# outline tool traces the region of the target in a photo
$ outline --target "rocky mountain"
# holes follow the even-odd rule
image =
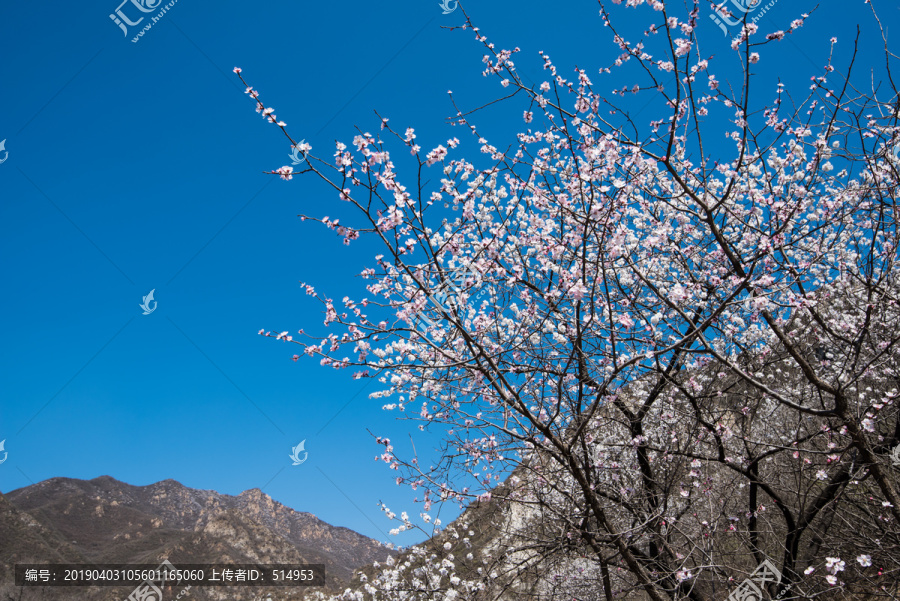
[[[14,563],[158,563],[165,558],[175,564],[222,563],[304,563],[325,565],[329,590],[339,588],[358,567],[388,558],[393,552],[376,541],[345,528],[332,526],[307,513],[299,512],[276,502],[257,488],[233,496],[189,488],[171,479],[145,486],[133,486],[104,475],[91,481],[56,478],[0,495],[0,601],[27,599],[124,599],[131,591],[108,588],[51,588],[36,594],[38,589],[18,590],[11,587]],[[228,599],[264,598],[270,591],[276,599],[299,598],[304,591],[212,587],[192,591],[193,598]]]

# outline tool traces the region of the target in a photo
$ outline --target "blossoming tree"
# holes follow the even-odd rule
[[[782,84],[760,89],[754,65],[789,53],[786,41],[809,17],[803,14],[785,31],[761,32],[744,12],[729,53],[715,58],[702,54],[698,36],[709,27],[702,6],[632,0],[599,10],[619,55],[595,74],[578,68],[570,80],[542,53],[547,80],[537,85],[518,72],[511,51],[497,49],[466,16],[465,27],[484,48],[485,73],[516,93],[503,99],[527,125],[506,151],[479,135],[476,112],[457,111],[455,121],[479,141],[481,157],[459,157],[457,138],[423,151],[412,127],[398,133],[383,118],[380,136],[362,132],[327,158],[295,141],[253,88],[246,89],[265,118],[278,126],[307,159],[298,174],[318,178],[334,189],[336,200],[357,209],[352,224],[310,215],[349,244],[366,235],[384,248],[362,272],[369,295],[337,301],[306,284],[325,309],[322,335],[261,331],[336,369],[352,369],[356,378],[377,378],[385,408],[444,434],[441,460],[427,470],[417,457],[400,457],[386,438],[380,458],[423,498],[426,521],[432,503],[473,503],[464,520],[388,566],[381,566],[344,597],[361,599],[472,598],[487,594],[537,598],[721,599],[756,588],[775,598],[870,593],[897,599],[900,570],[900,493],[891,451],[900,443],[898,412],[900,317],[897,274],[900,107],[888,44],[878,76],[855,77],[859,38],[837,45],[807,88],[789,91]],[[390,146],[412,153],[419,169],[404,175],[392,163]],[[863,16],[866,36],[887,39],[872,5]],[[473,546],[474,529],[493,527],[492,541]],[[633,82],[609,93],[606,81]],[[271,172],[291,180],[291,166]],[[399,530],[414,526],[404,513]]]

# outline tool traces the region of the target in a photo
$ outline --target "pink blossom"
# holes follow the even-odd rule
[[[438,147],[429,152],[426,156],[426,164],[431,165],[439,161],[442,161],[447,155],[447,149],[443,145],[439,145]]]
[[[845,566],[845,562],[838,557],[826,557],[826,568],[834,574],[844,570]]]

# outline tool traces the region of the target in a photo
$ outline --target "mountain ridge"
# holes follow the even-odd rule
[[[325,565],[329,588],[338,588],[351,577],[355,569],[396,554],[381,543],[349,529],[328,524],[311,513],[294,510],[272,499],[258,488],[248,489],[237,495],[227,495],[211,490],[193,489],[171,479],[140,486],[124,483],[106,475],[88,480],[58,477],[0,494],[0,540],[16,540],[17,544],[0,548],[0,590],[13,579],[11,569],[3,568],[18,563],[154,563],[165,557],[174,563],[304,563]],[[88,590],[78,599],[103,599],[102,589],[95,595]],[[208,598],[224,598],[219,591]]]

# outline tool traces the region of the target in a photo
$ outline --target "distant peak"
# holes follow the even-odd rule
[[[171,486],[180,486],[178,487],[184,486],[178,481],[170,478],[158,482],[157,484],[161,484]]]
[[[108,475],[102,475],[92,479],[91,482],[106,482],[121,483],[118,480]]]

